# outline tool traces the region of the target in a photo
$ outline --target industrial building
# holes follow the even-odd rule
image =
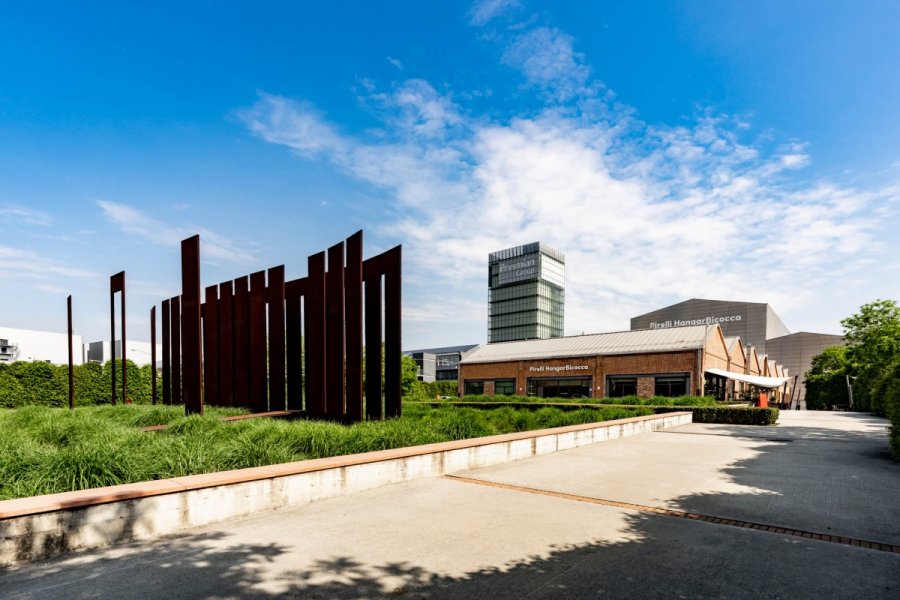
[[[60,365],[68,364],[68,337],[66,333],[0,327],[0,365],[20,361],[42,361]],[[73,364],[78,365],[88,362],[105,363],[113,358],[109,341],[101,341],[84,343],[82,336],[75,334],[73,338]],[[140,367],[151,363],[151,343],[127,340],[126,357]],[[121,358],[121,340],[115,340],[115,358]],[[161,363],[162,345],[157,343],[157,363]]]
[[[126,351],[126,359],[132,361],[138,366],[143,366],[151,364],[152,352],[152,344],[145,342],[127,340]],[[85,352],[86,362],[104,363],[112,359],[113,355],[110,349],[110,340],[91,342],[85,346]],[[122,359],[122,345],[121,340],[115,340],[115,359]],[[161,367],[162,355],[162,344],[157,344],[156,352],[157,362],[157,367]]]
[[[68,337],[67,333],[0,327],[0,364],[21,361],[42,361],[57,364],[68,364]],[[73,363],[80,366],[84,361],[84,349],[82,336],[73,334]]]
[[[654,396],[711,395],[721,400],[732,399],[736,390],[750,387],[771,389],[784,394],[787,378],[747,373],[746,361],[729,353],[729,347],[743,353],[742,345],[727,341],[719,325],[714,324],[574,336],[545,340],[533,340],[490,344],[477,349],[460,361],[459,394],[514,395],[569,398],[594,397]],[[771,372],[777,371],[773,360]]]
[[[536,242],[494,252],[489,254],[488,329],[488,343],[533,339],[547,339],[560,337],[564,334],[565,258],[563,254],[541,242]]]
[[[464,345],[405,351],[404,354],[412,357],[418,365],[418,380],[425,382],[458,380],[459,362],[479,346],[477,344]]]
[[[631,329],[660,329],[689,325],[718,324],[727,337],[740,337],[747,356],[747,373],[766,377],[766,359],[773,361],[798,377],[796,399],[805,399],[805,387],[804,378],[811,365],[811,358],[830,346],[843,344],[842,336],[829,334],[802,332],[792,334],[782,320],[768,304],[747,302],[700,299],[694,298],[631,318]]]
[[[694,298],[631,318],[631,329],[657,329],[695,325],[705,325],[718,324],[726,337],[740,337],[745,345],[752,345],[762,353],[767,353],[766,343],[767,339],[788,335],[790,331],[769,304],[761,303],[701,299]]]

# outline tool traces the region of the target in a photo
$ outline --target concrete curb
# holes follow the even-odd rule
[[[80,550],[101,547],[128,540],[151,539],[189,528],[263,511],[296,506],[318,500],[425,477],[438,477],[452,472],[498,464],[595,443],[692,423],[691,412],[673,412],[604,422],[305,461],[12,500],[0,502],[0,565],[11,565]]]

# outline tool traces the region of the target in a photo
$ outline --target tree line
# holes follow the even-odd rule
[[[840,321],[844,329],[845,345],[829,347],[813,358],[810,370],[805,377],[807,409],[829,409],[834,406],[849,407],[852,395],[852,410],[865,411],[890,418],[892,422],[891,441],[893,455],[900,461],[900,306],[896,301],[882,299],[863,305],[858,312]]]

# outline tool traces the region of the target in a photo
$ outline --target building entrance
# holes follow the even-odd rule
[[[578,377],[576,378],[529,378],[527,381],[527,390],[528,396],[532,396],[546,398],[579,398],[591,396],[592,382],[592,377]]]

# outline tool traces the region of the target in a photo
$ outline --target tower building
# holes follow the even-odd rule
[[[564,322],[565,257],[562,253],[541,242],[536,242],[490,253],[489,266],[488,343],[534,339],[546,339],[564,336]]]

